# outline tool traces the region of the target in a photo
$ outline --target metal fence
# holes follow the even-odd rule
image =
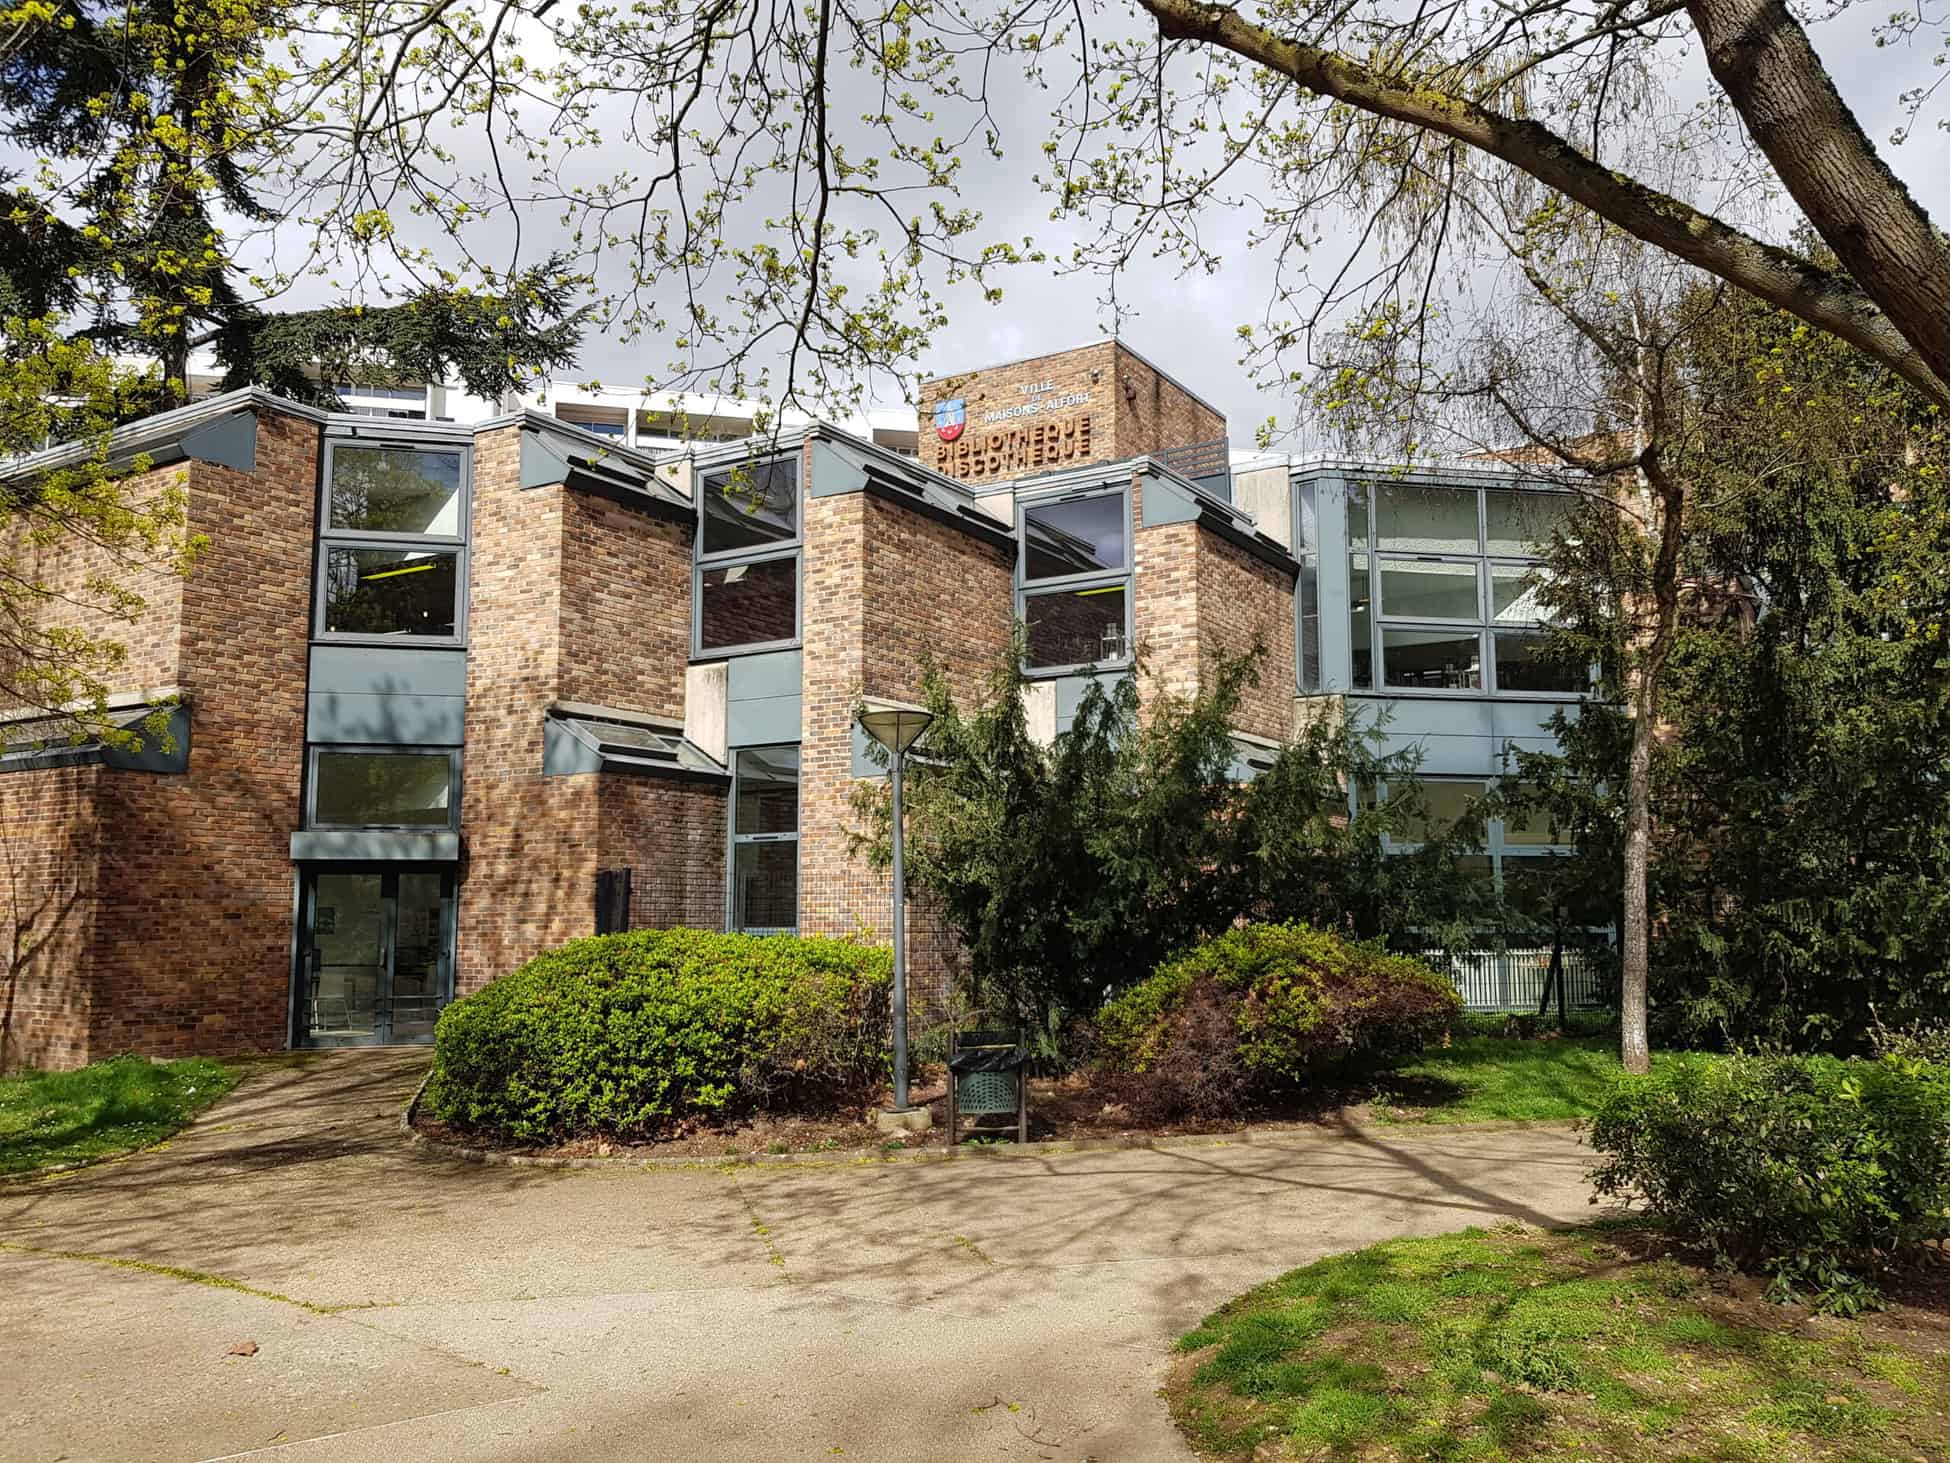
[[[1424,954],[1431,965],[1449,975],[1468,1010],[1484,1012],[1536,1010],[1541,1002],[1552,953],[1548,946],[1451,952],[1435,951]],[[1578,1009],[1604,1008],[1611,1004],[1609,984],[1610,951],[1603,948],[1567,947],[1562,954],[1567,1006]]]

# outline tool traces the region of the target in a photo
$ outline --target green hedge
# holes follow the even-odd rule
[[[1875,1299],[1877,1274],[1905,1249],[1950,1233],[1950,1067],[1894,1058],[1845,1061],[1829,1057],[1735,1056],[1621,1081],[1602,1104],[1589,1132],[1590,1144],[1605,1157],[1592,1175],[1601,1194],[1637,1198],[1679,1235],[1702,1242],[1722,1263],[1771,1274],[1782,1297],[1808,1292],[1830,1309],[1852,1310]]]
[[[1227,1116],[1333,1070],[1410,1054],[1445,1033],[1462,1008],[1452,984],[1422,962],[1302,924],[1254,924],[1236,927],[1176,957],[1102,1008],[1098,1023],[1103,1063],[1148,1115]]]
[[[686,1118],[731,1115],[756,1109],[830,1105],[867,1100],[887,1073],[890,952],[832,938],[760,937],[681,929],[608,935],[578,940],[536,958],[442,1013],[425,1104],[434,1117],[525,1141],[551,1141],[591,1134],[644,1138]]]

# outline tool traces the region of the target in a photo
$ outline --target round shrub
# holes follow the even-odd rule
[[[435,1059],[424,1102],[437,1118],[528,1142],[593,1134],[644,1138],[682,1119],[790,1107],[866,1101],[889,1070],[887,1014],[891,974],[891,952],[838,939],[739,935],[682,929],[583,938],[543,954],[444,1011],[436,1028]]]
[[[1769,1055],[1684,1063],[1650,1076],[1621,1081],[1603,1102],[1591,1125],[1589,1142],[1604,1158],[1592,1175],[1600,1194],[1637,1198],[1676,1233],[1703,1243],[1722,1263],[1772,1274],[1778,1295],[1808,1292],[1830,1309],[1852,1310],[1875,1299],[1875,1277],[1899,1251],[1950,1232],[1950,1067],[1886,1057],[1880,1061]]]
[[[1230,930],[1164,963],[1151,976],[1109,1002],[1097,1018],[1103,1065],[1132,1080],[1123,1084],[1135,1104],[1158,1116],[1226,1117],[1332,1070],[1406,1055],[1446,1032],[1462,1007],[1452,984],[1420,961],[1301,924],[1249,924]]]

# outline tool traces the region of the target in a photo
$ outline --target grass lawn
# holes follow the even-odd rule
[[[1845,1322],[1767,1303],[1744,1281],[1731,1286],[1666,1254],[1655,1229],[1623,1224],[1545,1234],[1515,1227],[1388,1243],[1307,1266],[1240,1297],[1182,1339],[1168,1394],[1177,1420],[1201,1455],[1222,1458],[1490,1459],[1553,1456],[1589,1459],[1917,1460],[1950,1457],[1950,1317],[1939,1300]]]
[[[1621,1074],[1616,1031],[1576,1021],[1566,1035],[1556,1038],[1519,1039],[1487,1034],[1491,1022],[1477,1017],[1458,1031],[1447,1048],[1428,1048],[1417,1058],[1384,1075],[1370,1110],[1381,1121],[1417,1122],[1544,1121],[1590,1117],[1602,1095]],[[1692,1053],[1654,1053],[1655,1066],[1678,1060],[1699,1059]]]
[[[99,1157],[152,1143],[181,1128],[194,1114],[234,1087],[238,1075],[223,1064],[200,1057],[160,1063],[136,1056],[121,1056],[69,1072],[27,1072],[0,1078],[0,1174]]]

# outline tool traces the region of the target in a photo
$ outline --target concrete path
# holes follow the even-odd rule
[[[1174,1339],[1227,1297],[1297,1264],[1392,1235],[1434,1233],[1511,1217],[1542,1225],[1588,1216],[1582,1154],[1566,1131],[1343,1133],[996,1160],[695,1170],[550,1170],[475,1166],[410,1150],[395,1126],[426,1055],[399,1051],[325,1054],[265,1068],[167,1147],[72,1175],[0,1186],[0,1459],[190,1459],[787,1460],[1188,1459],[1156,1393]]]

